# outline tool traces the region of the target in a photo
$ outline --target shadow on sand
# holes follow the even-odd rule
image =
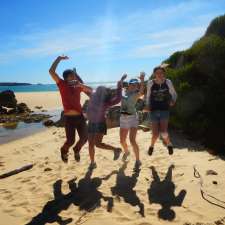
[[[111,188],[112,195],[113,195],[120,199],[120,197],[122,197],[126,203],[127,203],[133,206],[138,206],[140,215],[144,217],[144,204],[142,203],[141,202],[137,195],[136,191],[133,190],[136,185],[138,176],[139,176],[140,170],[140,168],[135,168],[133,172],[132,176],[126,176],[125,174],[125,170],[127,167],[127,163],[129,162],[124,162],[124,163],[118,171],[117,174],[116,180],[116,184],[115,186]]]
[[[175,197],[175,185],[172,181],[172,170],[174,169],[174,165],[171,165],[168,169],[166,176],[161,182],[157,172],[154,167],[150,167],[150,168],[152,172],[153,180],[148,190],[149,202],[150,204],[154,203],[159,204],[163,207],[158,211],[158,217],[162,219],[172,221],[175,217],[176,216],[175,212],[171,209],[171,207],[176,206],[181,206],[184,199],[186,195],[186,190],[181,190],[177,197],[176,195]]]
[[[72,218],[63,219],[60,215],[59,217],[60,212],[69,208],[71,204],[78,206],[80,210],[84,210],[88,212],[92,211],[101,206],[101,198],[107,202],[107,211],[111,213],[113,206],[113,197],[105,197],[98,189],[101,185],[103,180],[109,180],[110,176],[116,173],[116,171],[111,172],[110,174],[103,178],[94,177],[96,178],[91,178],[93,170],[88,170],[84,178],[79,180],[78,184],[76,184],[75,179],[68,181],[68,184],[71,191],[67,194],[63,194],[61,190],[62,180],[57,180],[53,186],[54,200],[47,202],[43,208],[41,213],[34,217],[27,225],[43,225],[47,223],[52,223],[56,222],[61,225],[65,225],[70,223],[73,221]]]

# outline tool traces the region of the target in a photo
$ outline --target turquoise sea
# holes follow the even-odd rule
[[[20,122],[12,126],[4,126],[0,124],[0,145],[26,136],[31,135],[37,132],[47,129],[42,123],[29,123],[29,124],[22,122]],[[6,90],[11,90],[15,92],[45,92],[58,91],[58,88],[56,84],[31,84],[33,85],[17,86],[0,86],[0,92]],[[86,83],[86,85],[88,85],[92,87],[92,88],[96,88],[98,86],[116,87],[116,82],[103,82],[101,83]],[[61,111],[60,110],[57,110],[53,111],[49,111],[45,113],[51,115],[53,120],[56,121],[59,119]]]
[[[15,92],[40,92],[57,91],[58,89],[57,85],[55,84],[31,84],[33,85],[17,86],[0,86],[0,92],[6,90],[11,90]],[[93,87],[91,88],[95,88],[99,86],[115,87],[116,86],[116,82],[98,82],[94,83],[84,83],[87,85]]]

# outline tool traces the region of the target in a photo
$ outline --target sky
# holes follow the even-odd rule
[[[61,62],[56,70],[60,76],[65,69],[76,67],[84,82],[102,82],[119,80],[123,73],[127,73],[129,78],[136,77],[141,71],[145,71],[147,75],[151,74],[154,67],[159,65],[174,52],[187,49],[204,34],[211,20],[225,13],[225,0],[208,1],[204,0],[115,0],[48,0],[44,1],[38,0],[24,0],[16,1],[0,0],[0,82],[23,82],[48,84],[53,82],[48,72],[51,65],[57,56],[63,54],[69,56],[69,60]]]

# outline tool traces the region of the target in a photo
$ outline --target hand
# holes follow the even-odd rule
[[[83,88],[85,86],[83,84],[78,81],[77,81],[75,86],[78,87]]]
[[[140,76],[139,79],[143,82],[145,78],[145,72],[140,72]]]
[[[173,101],[172,100],[169,104],[171,107],[175,105],[175,102]]]
[[[127,77],[127,75],[128,74],[124,73],[121,79],[122,83]]]
[[[63,56],[59,56],[57,57],[61,60],[68,60],[70,58],[67,56],[61,55]]]

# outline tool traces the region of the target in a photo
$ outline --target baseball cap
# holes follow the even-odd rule
[[[129,82],[129,84],[138,84],[139,83],[138,79],[131,79]]]

